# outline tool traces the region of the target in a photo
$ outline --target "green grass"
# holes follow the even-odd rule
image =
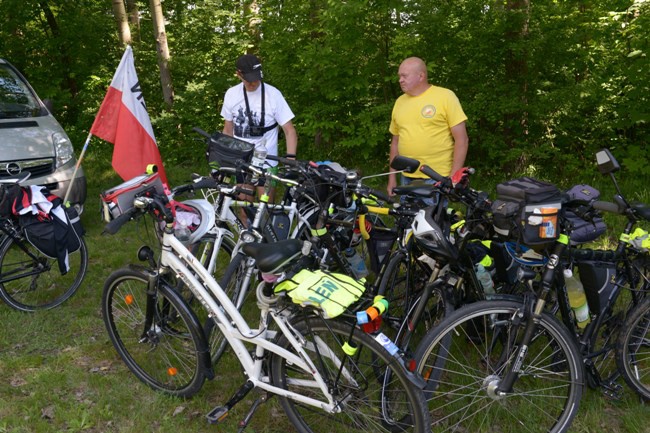
[[[110,169],[109,162],[93,159],[92,152],[84,166],[89,183],[89,194],[82,220],[86,229],[90,262],[87,276],[81,288],[69,301],[56,309],[30,314],[19,313],[0,303],[0,433],[101,432],[234,432],[257,394],[253,393],[235,408],[232,415],[220,426],[209,426],[204,415],[215,406],[223,404],[245,380],[236,360],[229,351],[219,365],[216,379],[206,383],[199,394],[188,400],[176,399],[159,394],[142,384],[130,373],[113,348],[108,338],[101,318],[100,303],[103,283],[111,272],[128,263],[136,262],[136,251],[141,244],[154,242],[145,236],[146,230],[131,223],[115,236],[102,235],[103,225],[100,220],[98,193],[122,182]],[[611,401],[592,390],[586,390],[579,413],[571,432],[586,432],[631,433],[650,432],[650,411],[627,388],[621,401]],[[294,431],[273,398],[257,412],[246,432],[273,433]],[[192,171],[204,172],[203,167],[173,167],[168,174],[174,185],[185,182]]]

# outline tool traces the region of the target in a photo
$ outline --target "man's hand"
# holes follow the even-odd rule
[[[463,167],[458,170],[453,174],[451,178],[453,187],[458,189],[462,189],[466,187],[469,183],[469,175],[471,174],[471,170],[467,167]]]

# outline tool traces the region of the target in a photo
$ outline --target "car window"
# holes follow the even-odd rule
[[[34,117],[39,115],[41,109],[38,101],[34,96],[26,84],[12,69],[5,65],[0,64],[0,119]]]

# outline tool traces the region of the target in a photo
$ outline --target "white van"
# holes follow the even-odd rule
[[[28,171],[32,174],[26,183],[32,185],[44,185],[54,194],[64,198],[71,183],[76,161],[72,144],[66,133],[20,72],[4,59],[0,59],[0,179]],[[83,171],[80,167],[67,200],[81,211],[86,198],[86,179]]]

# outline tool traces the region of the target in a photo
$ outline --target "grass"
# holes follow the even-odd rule
[[[103,225],[100,220],[98,193],[121,182],[105,161],[100,161],[90,156],[85,164],[89,185],[89,194],[82,220],[87,231],[86,240],[88,246],[90,262],[87,276],[80,290],[65,304],[55,309],[31,314],[19,313],[0,303],[0,433],[101,432],[145,432],[176,433],[180,431],[205,432],[234,432],[256,395],[255,391],[234,409],[232,415],[220,426],[208,426],[204,416],[215,406],[223,404],[244,381],[239,365],[229,351],[219,365],[216,379],[206,383],[198,395],[188,400],[172,398],[156,393],[135,379],[120,359],[108,339],[100,314],[100,300],[104,281],[113,270],[137,260],[135,255],[139,246],[148,241],[141,227],[131,223],[115,236],[101,235]],[[622,399],[614,402],[602,396],[599,391],[586,390],[579,414],[572,426],[571,432],[641,433],[650,431],[650,411],[626,387]],[[260,408],[246,432],[273,433],[294,431],[274,399]],[[173,184],[183,183],[192,171],[205,171],[200,167],[174,167],[168,174]]]

